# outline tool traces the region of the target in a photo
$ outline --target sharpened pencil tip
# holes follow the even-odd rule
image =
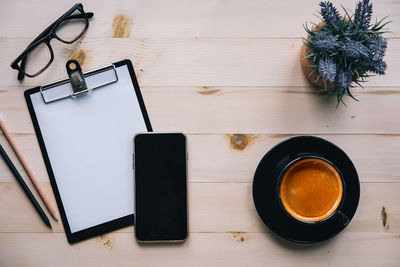
[[[50,213],[53,218],[56,222],[58,222],[58,218],[54,211],[51,211]]]
[[[52,227],[48,218],[47,219],[47,215],[45,218],[42,218],[47,226],[51,229],[52,229]]]

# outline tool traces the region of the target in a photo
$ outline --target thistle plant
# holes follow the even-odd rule
[[[303,42],[306,47],[306,55],[304,58],[310,61],[308,67],[313,67],[310,77],[315,77],[314,84],[322,78],[324,85],[324,91],[337,97],[338,104],[343,101],[343,96],[347,95],[358,101],[351,93],[350,88],[360,85],[363,89],[362,83],[366,82],[366,78],[373,76],[373,74],[384,75],[387,67],[386,62],[383,60],[387,46],[387,40],[381,36],[388,31],[383,28],[391,21],[386,21],[386,17],[371,24],[372,12],[372,4],[367,0],[363,0],[357,3],[354,14],[344,8],[344,14],[342,17],[331,2],[320,2],[321,9],[320,13],[322,22],[317,24],[311,22],[311,28],[306,24],[304,27],[308,34],[308,38],[303,38]],[[327,85],[331,85],[329,90]]]

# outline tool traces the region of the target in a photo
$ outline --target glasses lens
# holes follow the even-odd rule
[[[27,54],[25,70],[24,71],[27,75],[35,76],[40,73],[43,69],[47,68],[48,66],[51,61],[51,52],[49,48],[45,43],[42,43],[38,45],[32,50]]]
[[[72,14],[65,18],[63,22],[58,26],[55,32],[56,35],[62,40],[66,42],[70,42],[74,41],[83,35],[83,34],[86,29],[86,27],[88,22],[86,19],[84,14],[79,10],[75,10]]]

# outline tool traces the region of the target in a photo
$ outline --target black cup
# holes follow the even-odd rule
[[[326,159],[322,157],[315,155],[303,155],[297,157],[293,160],[289,162],[286,166],[284,166],[280,174],[276,184],[276,196],[277,194],[279,204],[284,213],[291,219],[295,221],[304,224],[313,225],[321,224],[325,223],[329,221],[334,221],[341,225],[345,226],[349,223],[349,219],[342,210],[345,200],[346,196],[346,187],[343,176],[338,168],[333,163]],[[330,165],[336,170],[339,175],[342,182],[342,187],[343,191],[342,195],[341,200],[335,211],[326,218],[318,221],[304,221],[294,217],[287,211],[282,202],[280,191],[281,183],[284,176],[291,166],[300,161],[307,159],[318,159],[324,161]]]

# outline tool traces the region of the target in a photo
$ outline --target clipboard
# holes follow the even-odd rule
[[[70,61],[66,63],[69,78],[52,83],[26,90],[24,94],[58,207],[68,241],[73,243],[131,225],[134,221],[133,144],[133,136],[138,132],[151,132],[152,129],[132,64],[130,60],[123,60],[105,67],[82,74],[78,61],[75,71],[68,70]]]

